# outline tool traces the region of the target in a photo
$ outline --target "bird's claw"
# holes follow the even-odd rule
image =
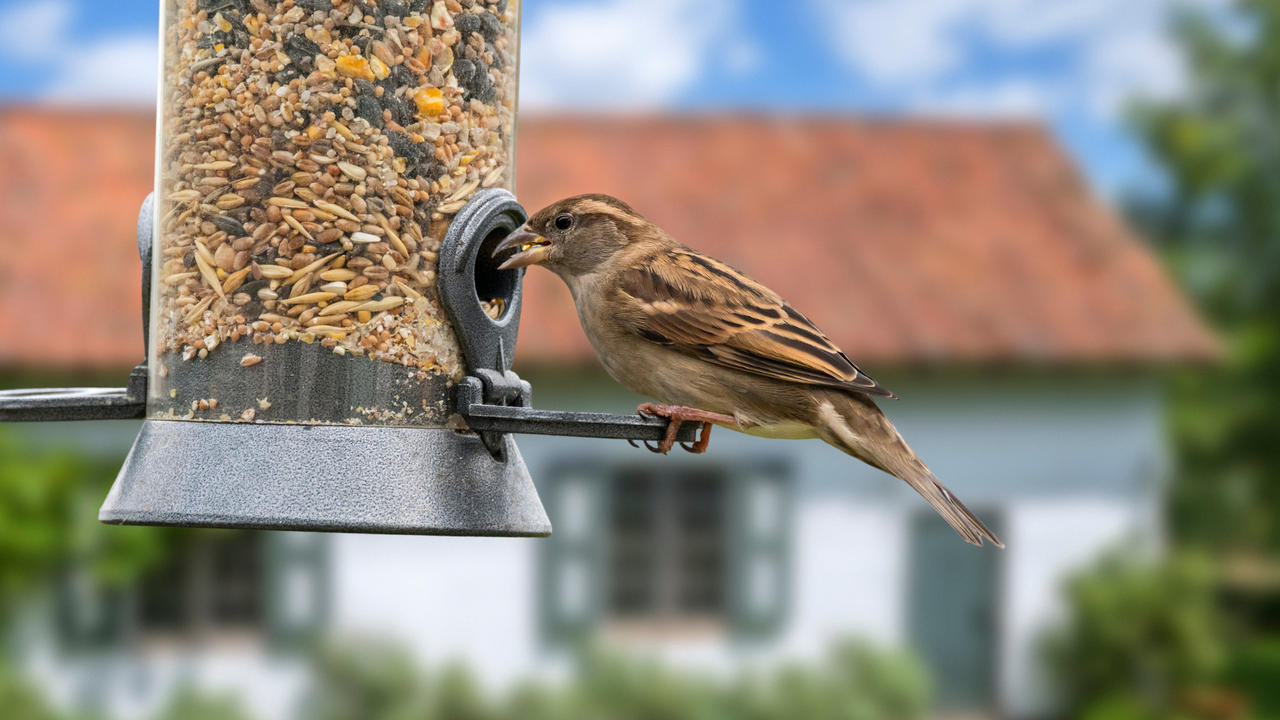
[[[665,454],[665,452],[659,447],[652,446],[648,440],[643,441],[643,446],[651,452]],[[633,447],[639,449],[641,445],[636,444],[635,440],[627,438],[627,442]]]
[[[670,450],[670,446],[663,448],[664,443],[659,443],[656,447],[650,444],[649,440],[642,441],[645,448],[656,454],[666,454]],[[643,406],[637,408],[636,414],[643,418],[660,418],[664,416],[648,413],[644,411]],[[628,442],[634,447],[640,447],[633,441],[628,438]],[[669,418],[667,422],[672,422]]]
[[[668,421],[664,439],[655,448],[646,441],[645,446],[652,452],[666,454],[677,444],[676,438],[681,427],[686,422],[697,422],[701,427],[701,431],[692,445],[682,442],[678,444],[685,450],[696,455],[707,451],[712,422],[736,422],[732,416],[711,413],[693,408],[678,406],[656,405],[652,403],[645,403],[637,407],[637,415],[644,417],[662,417]]]

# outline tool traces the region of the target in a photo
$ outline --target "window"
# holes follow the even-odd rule
[[[278,647],[309,640],[318,632],[328,611],[327,536],[321,533],[208,530],[175,532],[168,555],[162,565],[151,569],[133,588],[107,589],[94,582],[90,574],[73,568],[64,575],[59,596],[59,635],[68,650],[101,647],[137,639],[149,643],[211,635],[221,638],[266,638]]]
[[[712,464],[669,462],[611,466],[601,463],[570,465],[550,474],[540,491],[555,529],[550,539],[542,543],[540,600],[544,630],[550,639],[567,639],[603,627],[624,632],[700,629],[731,631],[740,635],[775,632],[785,615],[789,531],[789,484],[781,462]]]
[[[662,473],[655,471],[631,470],[618,473],[613,480],[609,511],[608,612],[613,618],[673,620],[687,618],[712,619],[722,617],[726,610],[725,586],[727,543],[725,478],[720,471]]]
[[[155,568],[143,579],[138,591],[138,630],[145,635],[178,635],[214,631],[258,631],[263,627],[265,598],[263,533],[253,531],[214,531],[185,534],[178,547],[162,566]]]

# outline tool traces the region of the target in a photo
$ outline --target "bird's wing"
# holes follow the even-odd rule
[[[727,265],[687,248],[668,249],[623,273],[619,286],[627,310],[619,315],[620,321],[641,338],[726,367],[791,382],[828,386],[891,398],[896,397],[853,364],[814,324],[775,293]]]

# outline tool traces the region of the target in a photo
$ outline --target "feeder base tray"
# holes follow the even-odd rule
[[[504,437],[506,463],[495,462],[478,437],[444,429],[287,425],[147,420],[98,515],[107,524],[470,536],[548,536],[552,529],[518,449],[510,436]]]

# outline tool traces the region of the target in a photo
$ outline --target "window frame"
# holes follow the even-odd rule
[[[63,649],[74,653],[114,649],[126,645],[161,648],[178,643],[215,638],[232,642],[265,643],[275,650],[299,649],[318,637],[329,617],[331,598],[329,536],[325,533],[287,533],[276,531],[236,531],[259,533],[255,550],[259,569],[257,617],[251,623],[215,622],[211,598],[204,598],[204,608],[186,608],[185,616],[174,630],[142,628],[142,578],[122,587],[107,587],[92,578],[86,569],[73,566],[60,573],[56,585],[56,634]],[[301,622],[291,621],[286,610],[286,575],[298,571],[309,573],[310,617]],[[171,547],[181,546],[179,562],[191,563],[191,549],[209,541],[191,536],[186,543],[172,543]],[[183,586],[179,591],[185,596],[193,592],[193,571],[186,570],[173,580]],[[213,575],[213,554],[204,546],[206,568],[202,575]],[[221,533],[225,530],[201,530],[197,533]],[[205,576],[206,583],[217,579]],[[301,544],[295,536],[303,536]]]
[[[616,624],[609,617],[608,603],[610,543],[608,524],[616,478],[628,472],[654,473],[660,476],[704,472],[714,469],[724,477],[725,611],[722,630],[728,640],[764,640],[779,633],[791,611],[791,592],[795,481],[791,463],[785,456],[769,455],[728,460],[671,458],[634,460],[603,457],[562,459],[549,462],[540,476],[539,492],[554,526],[552,536],[539,542],[537,588],[539,631],[544,642],[553,645],[575,644]],[[776,502],[771,526],[763,536],[749,521],[752,499],[761,487],[770,488]],[[556,580],[568,568],[583,576],[579,613],[566,615]],[[758,576],[762,563],[770,568],[773,597],[767,608],[757,607],[747,600],[753,568]],[[583,503],[588,513],[581,526],[564,527],[565,486],[577,482]],[[645,632],[644,621],[619,623],[637,632]],[[713,625],[691,621],[689,629],[714,630]]]

